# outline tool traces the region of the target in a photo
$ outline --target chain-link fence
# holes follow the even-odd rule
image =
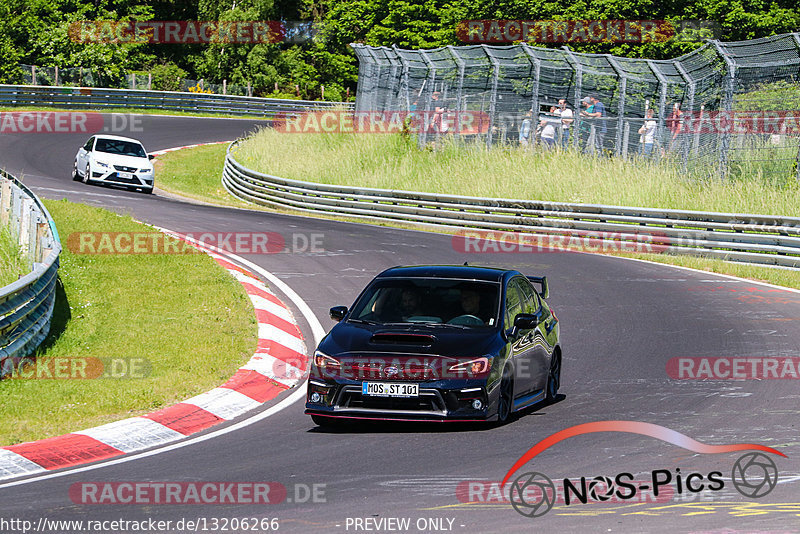
[[[515,143],[544,148],[560,146],[597,154],[672,159],[686,171],[702,176],[731,177],[756,174],[770,180],[800,179],[800,34],[793,33],[750,41],[726,43],[711,40],[697,50],[673,60],[650,60],[577,53],[567,49],[533,47],[524,43],[516,46],[468,46],[418,50],[352,45],[360,62],[356,112],[384,112],[398,110],[433,118],[417,131],[420,144],[439,143],[443,137],[466,139],[490,145]],[[468,114],[471,126],[476,119],[487,123],[480,128],[460,129],[459,124]]]

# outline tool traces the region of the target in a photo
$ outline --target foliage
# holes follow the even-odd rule
[[[4,0],[0,5],[0,81],[19,81],[18,63],[65,67],[85,67],[99,73],[107,84],[122,84],[122,73],[155,65],[175,66],[187,72],[187,77],[246,86],[249,82],[255,95],[273,94],[277,83],[279,93],[300,93],[301,98],[320,98],[323,85],[326,99],[342,99],[355,94],[358,65],[349,44],[355,42],[373,45],[396,45],[401,48],[431,48],[460,44],[455,30],[460,21],[474,19],[603,19],[668,20],[678,29],[684,20],[708,20],[719,28],[717,35],[694,31],[690,39],[674,39],[643,44],[575,43],[570,46],[578,52],[610,53],[627,57],[670,58],[699,48],[707,36],[727,40],[742,40],[791,32],[800,26],[800,11],[795,0],[672,0],[665,2],[657,0],[405,0],[217,0],[151,0],[143,4],[132,0]],[[300,43],[212,44],[110,44],[73,42],[68,36],[68,24],[84,20],[218,20],[222,21],[299,20],[318,22],[322,30],[313,39]],[[174,86],[173,71],[158,75],[160,87]]]
[[[149,69],[152,76],[152,89],[160,91],[180,91],[182,80],[187,77],[187,72],[171,62],[154,66]]]

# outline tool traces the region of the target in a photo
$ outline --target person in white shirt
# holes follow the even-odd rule
[[[551,149],[555,146],[556,126],[558,119],[548,117],[541,120],[540,127],[542,128],[540,136],[543,145],[547,150]],[[556,112],[556,108],[552,106],[550,112],[557,117]]]
[[[574,115],[572,110],[566,106],[566,99],[559,99],[558,103],[559,107],[558,112],[561,118],[562,132],[561,144],[564,149],[569,145],[570,127],[574,120]]]
[[[656,122],[653,118],[653,109],[651,108],[646,111],[646,119],[644,123],[637,132],[640,134],[640,141],[642,149],[642,153],[646,156],[649,156],[652,152],[655,139],[656,126],[657,126]]]

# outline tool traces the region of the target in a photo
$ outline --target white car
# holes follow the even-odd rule
[[[129,190],[138,189],[146,193],[152,193],[154,182],[154,169],[151,161],[154,156],[148,155],[141,143],[134,139],[124,137],[108,135],[94,135],[77,152],[74,163],[72,176],[75,181],[81,180],[85,183],[102,183],[126,186]]]

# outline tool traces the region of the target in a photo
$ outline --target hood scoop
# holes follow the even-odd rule
[[[434,335],[407,333],[385,332],[383,333],[377,333],[372,336],[370,340],[371,343],[380,344],[394,344],[405,345],[428,346],[432,345],[435,339]]]

